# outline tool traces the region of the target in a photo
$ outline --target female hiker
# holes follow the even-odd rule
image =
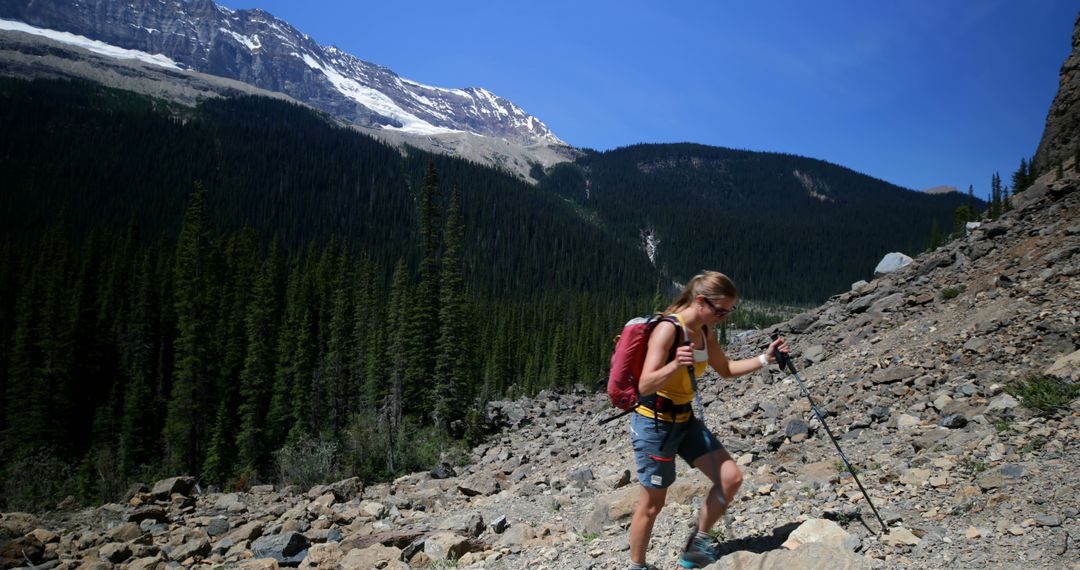
[[[673,305],[664,314],[674,316],[679,326],[668,320],[660,322],[651,332],[639,386],[639,405],[631,420],[631,431],[640,488],[639,499],[630,528],[630,570],[653,568],[644,563],[653,525],[665,502],[667,489],[675,480],[675,455],[706,474],[712,483],[698,518],[696,529],[689,538],[678,563],[685,568],[702,568],[715,561],[717,556],[709,531],[723,514],[742,483],[742,473],[730,455],[692,412],[693,386],[687,368],[693,366],[695,377],[699,379],[708,364],[724,378],[736,377],[762,369],[775,360],[776,351],[788,352],[783,338],[773,341],[762,355],[752,358],[733,361],[727,358],[710,330],[734,309],[738,292],[730,279],[722,273],[707,271],[691,279]]]

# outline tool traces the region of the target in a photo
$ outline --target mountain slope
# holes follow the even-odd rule
[[[692,144],[661,145],[637,145],[601,153],[590,153],[573,163],[556,166],[540,186],[592,210],[603,225],[623,239],[640,246],[647,236],[657,266],[684,281],[704,267],[718,268],[730,274],[748,297],[815,303],[865,277],[882,256],[891,251],[918,252],[929,242],[935,220],[943,233],[950,232],[955,208],[969,200],[961,194],[930,195],[908,190],[821,160],[783,154],[743,151]]]
[[[388,69],[362,60],[335,47],[318,45],[312,38],[262,10],[229,10],[209,1],[155,0],[136,4],[103,0],[53,0],[49,1],[6,2],[0,6],[0,18],[26,23],[40,30],[21,30],[32,34],[50,34],[47,29],[72,34],[126,49],[166,58],[180,68],[237,80],[261,89],[283,93],[359,127],[397,139],[404,137],[413,144],[454,149],[463,155],[481,145],[460,142],[473,136],[502,142],[516,153],[526,153],[513,158],[526,161],[521,165],[498,155],[499,148],[481,149],[489,153],[471,157],[527,173],[530,161],[546,164],[572,156],[571,150],[540,121],[509,101],[481,88],[449,89],[433,87],[403,78]],[[0,28],[16,28],[12,22]]]
[[[1072,38],[1072,51],[1061,67],[1059,89],[1048,111],[1044,130],[1033,160],[1033,169],[1036,175],[1056,169],[1058,164],[1074,163],[1080,154],[1080,14],[1078,14]]]
[[[707,570],[843,568],[1055,569],[1076,567],[1073,537],[1080,532],[1080,398],[1054,413],[1039,416],[1008,393],[1010,384],[1048,370],[1074,385],[1080,378],[1076,308],[1080,302],[1080,177],[1041,185],[1028,203],[967,237],[918,257],[913,265],[839,297],[775,329],[788,335],[803,378],[888,528],[882,529],[794,380],[772,369],[729,381],[709,373],[701,381],[707,422],[745,473],[740,492],[717,530],[722,559]],[[59,559],[91,563],[102,557],[149,568],[167,559],[188,564],[274,566],[286,559],[310,568],[424,568],[435,565],[504,570],[523,568],[618,568],[627,565],[627,526],[639,494],[626,420],[596,425],[613,410],[604,395],[544,392],[534,399],[492,402],[485,411],[493,436],[463,456],[448,452],[442,465],[377,484],[355,478],[303,488],[281,482],[223,493],[195,488],[193,478],[173,478],[134,491],[134,500],[91,510],[59,510],[37,518],[13,512],[0,519],[32,564]],[[677,479],[653,528],[649,562],[674,568],[709,482],[679,459]],[[745,357],[759,353],[767,330],[730,346],[729,355]],[[329,460],[332,451],[315,450],[313,459]],[[1071,355],[1072,367],[1051,366]],[[955,296],[941,294],[962,285],[965,291]],[[123,524],[153,516],[157,523]]]
[[[173,235],[194,181],[202,182],[210,191],[210,204],[217,226],[229,231],[250,224],[264,239],[276,235],[292,248],[337,237],[370,254],[388,270],[401,256],[411,260],[414,228],[414,203],[427,163],[433,163],[441,176],[444,198],[453,184],[461,186],[467,236],[470,285],[477,294],[514,297],[548,291],[650,291],[656,275],[643,254],[622,246],[576,214],[565,202],[510,175],[452,157],[413,150],[404,156],[393,147],[335,124],[303,107],[265,98],[208,99],[194,109],[83,83],[0,81],[0,124],[6,135],[0,142],[0,175],[8,185],[0,197],[0,236],[29,239],[59,219],[78,236],[95,227],[137,219],[150,238]]]

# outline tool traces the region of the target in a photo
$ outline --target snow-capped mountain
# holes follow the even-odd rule
[[[0,1],[0,19],[8,20],[0,29],[18,30],[19,23],[49,36],[55,40],[62,33],[173,63],[179,68],[240,81],[261,89],[283,93],[364,129],[381,133],[392,140],[414,143],[417,139],[434,138],[431,145],[452,152],[468,148],[489,154],[488,161],[504,162],[517,148],[557,149],[556,154],[566,154],[568,147],[541,122],[508,100],[481,88],[449,89],[430,86],[403,78],[387,68],[364,61],[333,46],[323,46],[291,25],[262,10],[231,10],[207,0],[5,0]],[[489,140],[476,141],[473,134]],[[552,160],[536,159],[546,165]]]

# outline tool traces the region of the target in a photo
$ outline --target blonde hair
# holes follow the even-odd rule
[[[738,297],[737,289],[731,280],[722,273],[714,271],[705,271],[691,278],[675,302],[665,310],[665,314],[673,314],[689,306],[697,296],[701,295],[709,299],[728,298],[734,299]]]

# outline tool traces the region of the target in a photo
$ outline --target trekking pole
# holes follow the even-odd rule
[[[857,476],[855,471],[838,442],[825,422],[824,415],[819,409],[798,373],[790,357],[777,349],[775,355],[778,366],[782,372],[785,367],[789,369],[796,380],[803,393],[809,401],[811,408],[836,448],[843,462],[854,479],[880,524],[883,532],[887,531],[887,526],[873,504],[868,493]],[[780,335],[774,334],[770,337],[775,341]]]
[[[694,414],[701,420],[703,429],[702,431],[706,450],[709,450],[709,434],[705,420],[702,401],[699,392],[693,365],[688,365],[686,369],[691,382],[694,396]],[[717,498],[722,509],[726,507],[727,500],[724,496],[720,476],[720,471],[711,450],[706,452],[709,457],[712,468],[716,477],[716,489]],[[688,346],[692,346],[688,333],[684,331],[685,338],[684,345]],[[706,338],[703,342],[707,342]]]

